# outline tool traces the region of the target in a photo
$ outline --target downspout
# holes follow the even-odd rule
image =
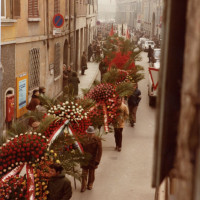
[[[48,88],[48,84],[49,85],[47,81],[48,80],[47,78],[49,75],[49,66],[48,68],[49,64],[49,7],[48,0],[46,0],[46,8],[45,27],[46,25],[45,29],[46,39],[45,43],[46,53],[46,71],[45,69],[46,74],[45,83],[45,87]]]
[[[76,4],[77,4],[75,0],[74,1],[74,56],[75,54],[74,59],[74,67],[75,71],[79,69],[77,68],[77,64],[76,60],[77,62],[77,57],[78,55],[76,53],[76,42],[77,44],[76,37],[76,23],[77,13]]]

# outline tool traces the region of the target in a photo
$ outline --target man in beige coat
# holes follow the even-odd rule
[[[117,102],[119,107],[118,110],[118,114],[119,114],[114,124],[114,132],[116,147],[115,149],[120,152],[121,151],[122,143],[122,133],[125,123],[125,122],[129,115],[128,107],[122,102],[122,98],[119,98]]]

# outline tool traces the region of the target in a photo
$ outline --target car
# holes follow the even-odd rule
[[[149,39],[145,38],[139,38],[138,43],[137,44],[139,48],[142,48],[143,43]]]
[[[161,49],[158,49],[158,48],[153,50],[153,55],[149,66],[149,70],[148,87],[149,104],[149,106],[154,106],[156,102],[157,95],[158,89],[158,83],[159,73],[160,65]]]
[[[146,40],[142,46],[142,48],[144,51],[148,51],[150,45],[153,50],[155,46],[155,42],[150,40],[147,41]]]

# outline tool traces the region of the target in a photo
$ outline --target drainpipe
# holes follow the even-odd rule
[[[79,64],[75,61],[77,61],[77,57],[78,55],[76,53],[77,49],[76,51],[76,45],[78,41],[76,41],[76,27],[77,13],[76,4],[77,4],[75,0],[74,1],[74,56],[75,54],[74,59],[74,67],[75,71],[78,70],[78,66],[76,65]]]

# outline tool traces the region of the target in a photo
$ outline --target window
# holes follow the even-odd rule
[[[60,74],[60,43],[56,43],[55,46],[54,61],[54,76],[55,78],[59,76]]]
[[[60,0],[54,0],[54,14],[56,14],[60,13]]]
[[[39,0],[29,0],[28,3],[28,17],[31,18],[38,18],[39,16],[38,1]]]
[[[33,90],[34,88],[39,87],[40,83],[40,49],[38,48],[34,48],[30,50],[30,58],[29,75],[29,90]]]
[[[4,18],[6,17],[6,0],[1,0],[1,17]]]
[[[19,18],[20,16],[20,0],[13,0],[13,18]]]

